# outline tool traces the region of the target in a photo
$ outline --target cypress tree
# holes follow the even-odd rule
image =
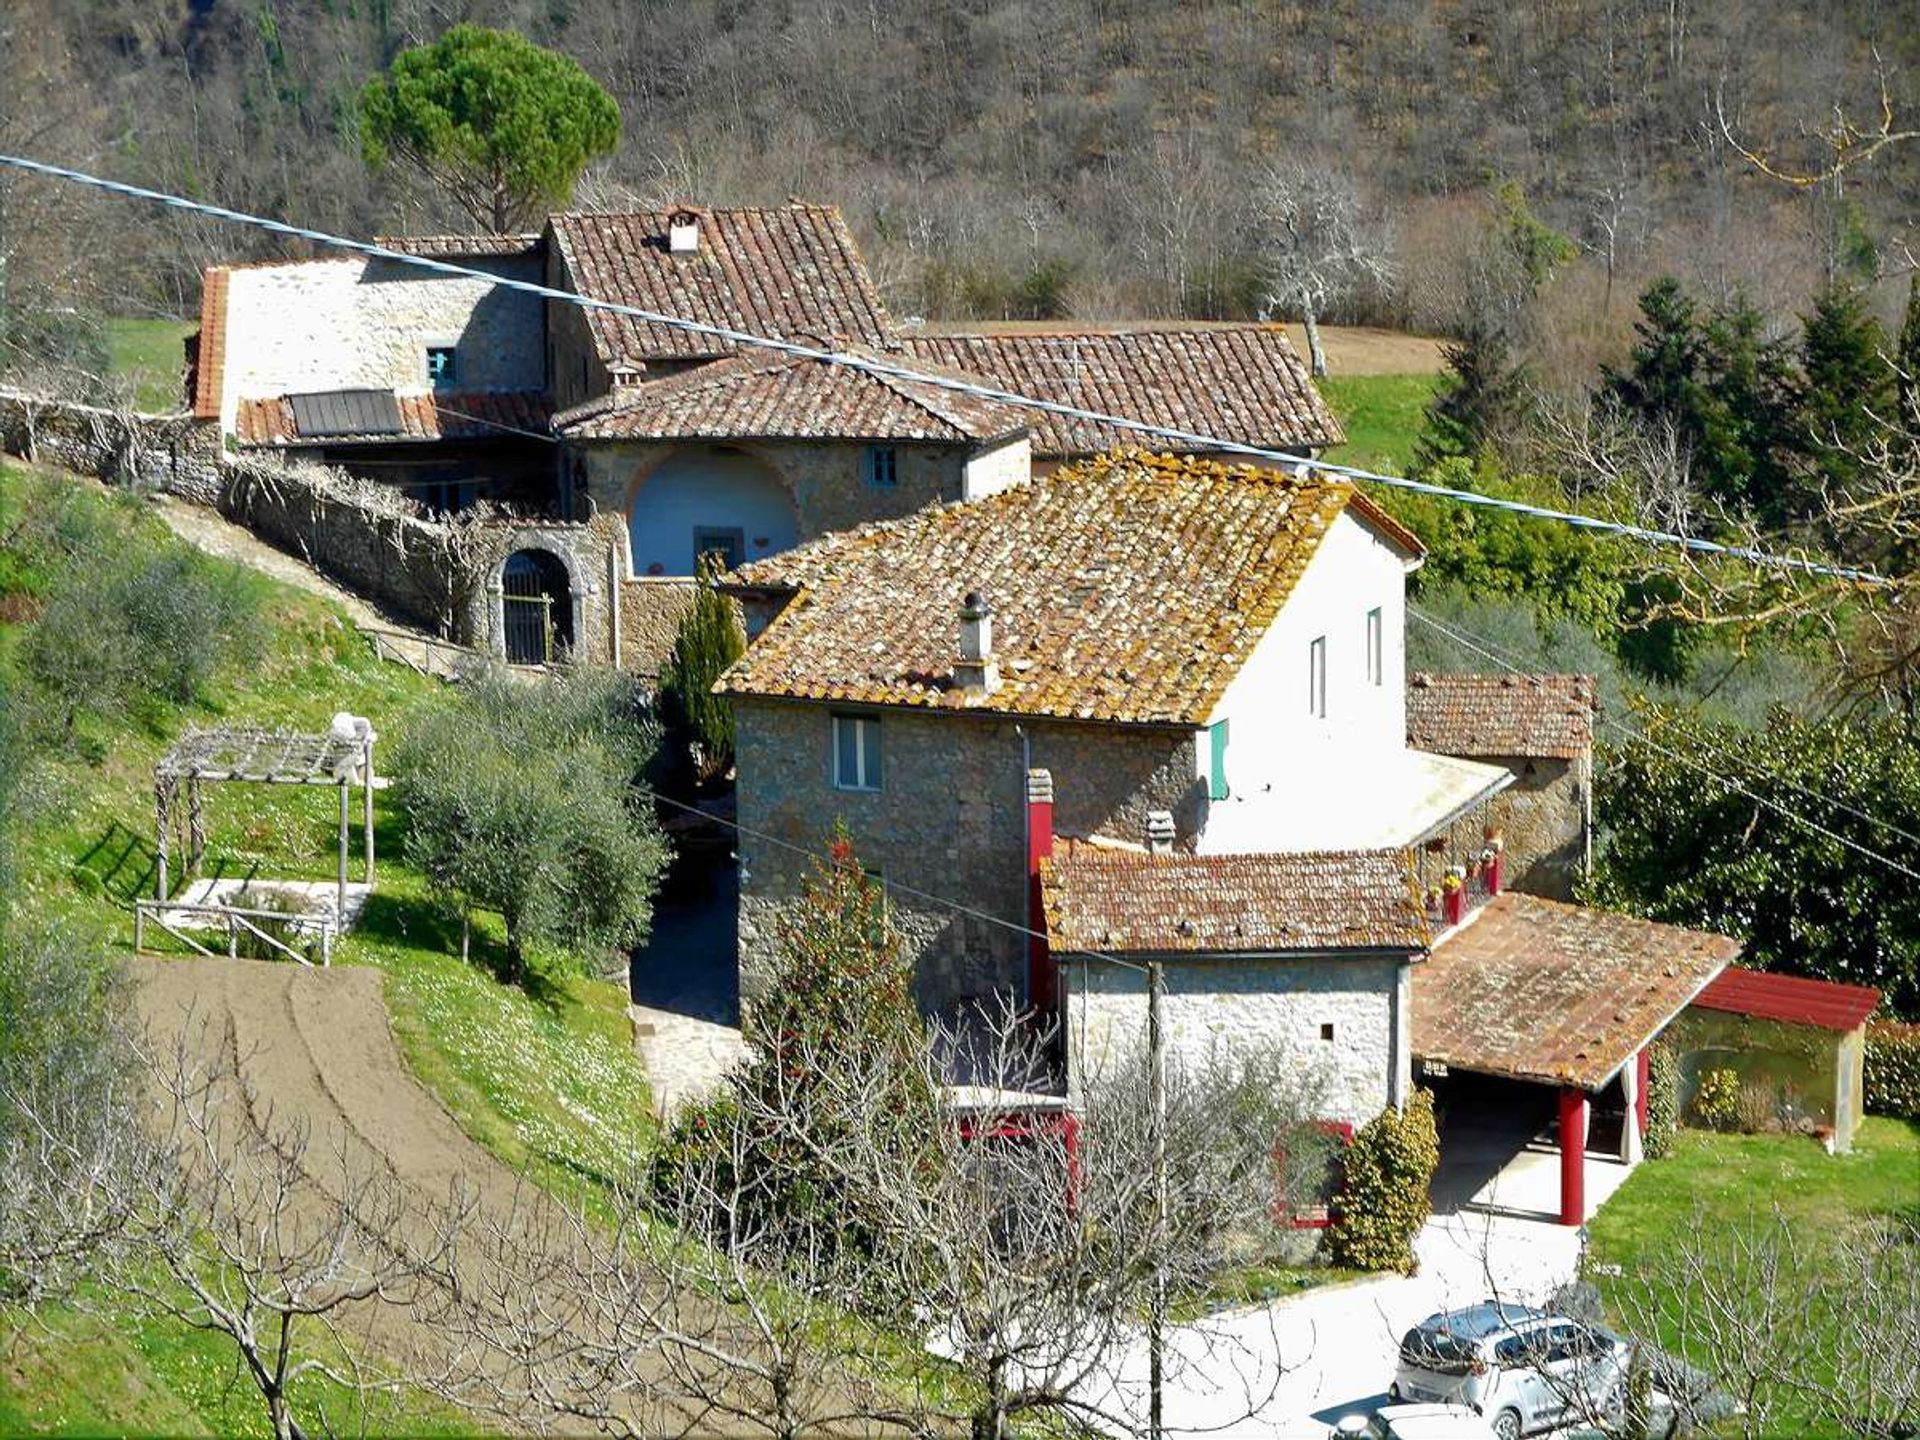
[[[712,555],[702,557],[695,601],[681,621],[670,656],[661,673],[661,689],[667,712],[676,728],[683,728],[700,747],[699,780],[726,774],[733,764],[735,725],[731,700],[713,693],[714,682],[744,653],[745,640],[731,600],[719,591],[720,566]]]

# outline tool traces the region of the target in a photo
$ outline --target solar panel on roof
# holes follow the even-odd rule
[[[392,392],[384,390],[356,389],[289,395],[288,401],[293,413],[296,428],[301,437],[401,435],[404,429],[397,400]]]

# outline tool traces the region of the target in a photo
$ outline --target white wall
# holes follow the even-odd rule
[[[635,493],[628,518],[633,575],[693,575],[695,566],[694,530],[701,527],[742,530],[747,562],[793,547],[797,540],[797,513],[787,489],[769,468],[747,455],[692,450],[669,457],[651,472]]]
[[[1339,829],[1323,823],[1329,811],[1356,804],[1369,783],[1398,787],[1404,783],[1402,759],[1405,753],[1405,582],[1408,561],[1400,551],[1349,512],[1339,516],[1278,615],[1209,718],[1229,723],[1226,768],[1230,796],[1209,806],[1209,825],[1244,833],[1235,809],[1259,809],[1266,850],[1316,849],[1315,831]],[[1310,645],[1319,636],[1327,638],[1326,718],[1315,716],[1309,703]],[[1377,686],[1367,679],[1367,612],[1377,607],[1382,611],[1382,680]],[[1210,751],[1204,739],[1199,748],[1203,776]],[[1203,853],[1228,847],[1209,844],[1203,832],[1199,847]]]
[[[536,390],[545,388],[543,303],[536,297],[465,277],[427,275],[385,260],[356,258],[234,268],[229,275],[221,405],[223,429],[232,430],[238,399],[353,388],[423,391],[430,388],[424,369],[426,347],[452,343],[456,350],[455,390]],[[538,259],[465,259],[461,263],[515,278],[539,279]]]
[[[1213,958],[1167,961],[1163,1015],[1170,1055],[1189,1067],[1246,1060],[1277,1048],[1319,1091],[1316,1118],[1361,1124],[1404,1097],[1410,1082],[1410,1055],[1400,1035],[1404,1025],[1404,965],[1398,959],[1332,954],[1319,958]],[[1066,996],[1067,1040],[1076,1087],[1146,1043],[1146,999],[1143,976],[1128,968],[1064,958],[1061,967]],[[1332,1040],[1321,1038],[1324,1024],[1334,1026]]]
[[[962,500],[973,500],[999,493],[1015,485],[1027,482],[1032,476],[1032,456],[1030,439],[1024,433],[991,449],[974,454],[965,463],[962,479]]]

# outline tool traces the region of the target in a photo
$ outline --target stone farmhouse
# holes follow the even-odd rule
[[[393,485],[434,511],[492,501],[528,523],[525,544],[503,547],[490,590],[456,637],[522,662],[559,650],[644,670],[656,663],[688,601],[700,556],[715,552],[730,569],[853,525],[983,496],[1127,441],[1127,432],[740,345],[625,315],[584,309],[469,276],[433,274],[392,259],[359,256],[219,267],[208,270],[190,377],[193,410],[242,455],[303,457]],[[893,321],[837,208],[796,203],[767,208],[554,214],[537,235],[402,237],[380,242],[395,251],[730,329],[811,344],[1305,456],[1343,438],[1279,326],[1151,323],[1095,329],[1013,326],[953,330]]]
[[[1347,483],[1135,450],[1063,467],[993,494],[826,536],[740,568],[730,585],[749,613],[749,651],[719,683],[736,705],[740,835],[739,958],[742,1004],[751,1007],[770,975],[775,917],[800,891],[806,860],[838,822],[885,885],[928,1012],[958,1014],[1003,995],[1058,1018],[1064,1092],[1144,1039],[1145,961],[1162,964],[1170,1046],[1188,1058],[1278,1044],[1322,1075],[1326,1121],[1350,1127],[1405,1099],[1416,1077],[1441,1085],[1451,1129],[1506,1128],[1526,1137],[1558,1124],[1563,1218],[1580,1223],[1587,1150],[1634,1158],[1645,1123],[1647,1046],[1737,955],[1735,942],[1560,902],[1587,849],[1594,683],[1587,677],[1406,676],[1405,579],[1422,561],[1420,541]],[[993,921],[1024,914],[1030,934]]]

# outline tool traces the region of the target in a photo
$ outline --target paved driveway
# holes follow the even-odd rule
[[[1416,1242],[1421,1271],[1415,1277],[1385,1277],[1314,1291],[1258,1309],[1227,1313],[1175,1333],[1170,1349],[1165,1414],[1169,1433],[1322,1438],[1339,1415],[1383,1402],[1401,1334],[1430,1313],[1497,1296],[1522,1302],[1541,1302],[1576,1272],[1579,1231],[1539,1221],[1463,1210],[1431,1220]],[[1147,1359],[1143,1341],[1133,1346],[1109,1381],[1105,1403],[1134,1417],[1145,1417]]]

